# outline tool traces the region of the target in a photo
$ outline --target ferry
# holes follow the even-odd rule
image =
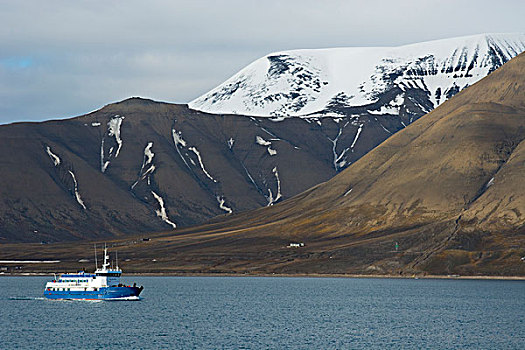
[[[143,289],[142,285],[138,288],[135,282],[133,286],[120,283],[120,277],[122,273],[118,266],[118,261],[113,269],[110,266],[109,257],[106,246],[104,248],[104,261],[101,268],[97,267],[96,258],[95,261],[95,273],[87,273],[83,271],[71,274],[65,273],[46,284],[44,292],[44,296],[49,299],[60,299],[101,300],[140,300],[139,296]]]

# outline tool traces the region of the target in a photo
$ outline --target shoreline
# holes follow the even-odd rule
[[[257,277],[268,278],[272,277],[287,278],[295,278],[299,277],[304,278],[361,278],[396,279],[438,279],[461,280],[502,280],[525,281],[525,276],[495,276],[483,275],[479,276],[445,275],[373,275],[351,274],[319,274],[315,273],[309,274],[292,274],[244,273],[163,273],[162,272],[156,273],[148,272],[150,273],[124,273],[122,277],[132,276],[157,277],[246,277]],[[1,272],[0,277],[24,277],[47,276],[54,276],[55,273],[47,272],[8,273]]]

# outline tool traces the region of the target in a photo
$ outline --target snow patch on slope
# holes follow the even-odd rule
[[[61,161],[59,157],[50,150],[52,149],[48,146],[47,145],[46,150],[47,153],[54,163],[55,167],[59,165],[60,165]]]
[[[114,153],[114,147],[110,147],[106,158],[104,146],[105,142],[103,137],[101,141],[100,158],[100,162],[101,172],[104,174],[110,164],[110,158],[117,158],[120,152],[123,142],[121,136],[121,128],[122,122],[125,117],[116,115],[107,122],[108,129],[107,130],[107,134],[110,138],[114,138],[117,145],[117,149]]]
[[[125,117],[117,115],[111,119],[108,123],[108,134],[111,138],[112,137],[114,136],[118,146],[117,150],[115,153],[115,158],[118,157],[120,150],[122,146],[122,142],[120,129],[122,124],[122,122]]]
[[[344,129],[349,123],[350,122],[346,122],[342,127],[339,127],[338,133],[334,139],[329,139],[331,138],[327,137],[328,139],[332,144],[333,162],[333,166],[336,171],[338,171],[343,167],[346,165],[346,160],[342,159],[346,154],[348,152],[349,148],[345,148],[342,152],[338,154],[337,151],[337,146],[340,136],[341,136]]]
[[[147,176],[148,184],[149,186],[150,184],[150,175],[155,171],[156,167],[152,163],[154,155],[153,151],[152,153],[153,142],[148,142],[148,143],[144,150],[144,155],[142,165],[140,170],[138,179],[135,182],[131,187],[132,190],[139,182],[139,181],[144,180]],[[149,165],[150,165],[147,169],[145,168]]]
[[[227,142],[228,146],[230,150],[232,149],[235,141],[233,138],[230,138]]]
[[[74,184],[74,189],[75,197],[77,201],[85,211],[87,209],[78,191],[78,184],[75,176],[73,172],[74,171],[69,170],[69,174],[70,174],[73,180]]]
[[[189,147],[188,150],[192,151],[197,157],[199,164],[201,169],[208,178],[214,182],[217,182],[217,180],[212,177],[205,168],[205,166],[204,166],[200,152],[198,151],[196,147]]]
[[[278,171],[277,167],[273,167],[272,171],[276,179],[277,187],[277,192],[274,198],[272,191],[270,190],[272,189],[268,189],[269,194],[267,198],[268,202],[267,206],[271,206],[275,204],[278,200],[282,198],[281,189],[281,185]]]
[[[165,208],[163,198],[153,191],[151,191],[152,194],[157,201],[159,205],[159,209],[155,211],[157,216],[160,217],[160,218],[174,229],[176,228],[176,224],[174,222],[170,221]]]
[[[266,140],[260,136],[257,135],[256,138],[256,143],[262,146],[267,146],[267,150],[271,157],[277,154],[277,152],[276,150],[271,148],[272,144],[271,142]]]
[[[358,129],[356,133],[356,135],[350,147],[352,149],[353,149],[359,137],[363,127],[363,124],[360,124]]]
[[[176,129],[172,129],[172,134],[175,145],[181,145],[182,147],[186,147],[186,143],[182,137],[182,133],[179,131],[174,130]]]
[[[102,139],[101,144],[100,158],[101,168],[101,172],[104,173],[109,165],[110,163],[110,161],[105,161],[104,156],[104,139]]]
[[[221,196],[217,196],[216,198],[219,204],[219,208],[225,211],[230,214],[233,212],[231,208],[227,207],[225,204],[225,198]]]
[[[175,147],[180,157],[183,161],[187,167],[191,172],[191,168],[190,166],[182,154],[180,147],[186,147],[186,143],[182,137],[182,133],[181,132],[174,129],[172,129],[172,135]]]

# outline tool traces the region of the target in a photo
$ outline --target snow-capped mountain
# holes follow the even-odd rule
[[[270,54],[253,62],[218,87],[189,103],[191,109],[218,114],[238,114],[265,117],[276,117],[280,119],[294,116],[309,117],[324,117],[346,115],[350,112],[386,115],[404,115],[408,123],[434,108],[464,88],[470,86],[525,50],[525,34],[482,34],[420,43],[396,47],[360,47],[285,51]]]

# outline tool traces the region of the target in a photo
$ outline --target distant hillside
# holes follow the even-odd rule
[[[116,236],[141,232],[163,231],[203,223],[213,217],[275,204],[334,176],[345,153],[352,161],[359,158],[390,135],[377,123],[369,123],[364,131],[352,118],[320,121],[290,120],[276,123],[269,120],[238,116],[211,115],[190,110],[185,106],[134,98],[107,106],[93,113],[72,119],[39,123],[19,123],[0,126],[0,178],[3,184],[0,188],[0,241],[53,242],[64,240]],[[400,126],[387,119],[377,119],[394,133]]]

